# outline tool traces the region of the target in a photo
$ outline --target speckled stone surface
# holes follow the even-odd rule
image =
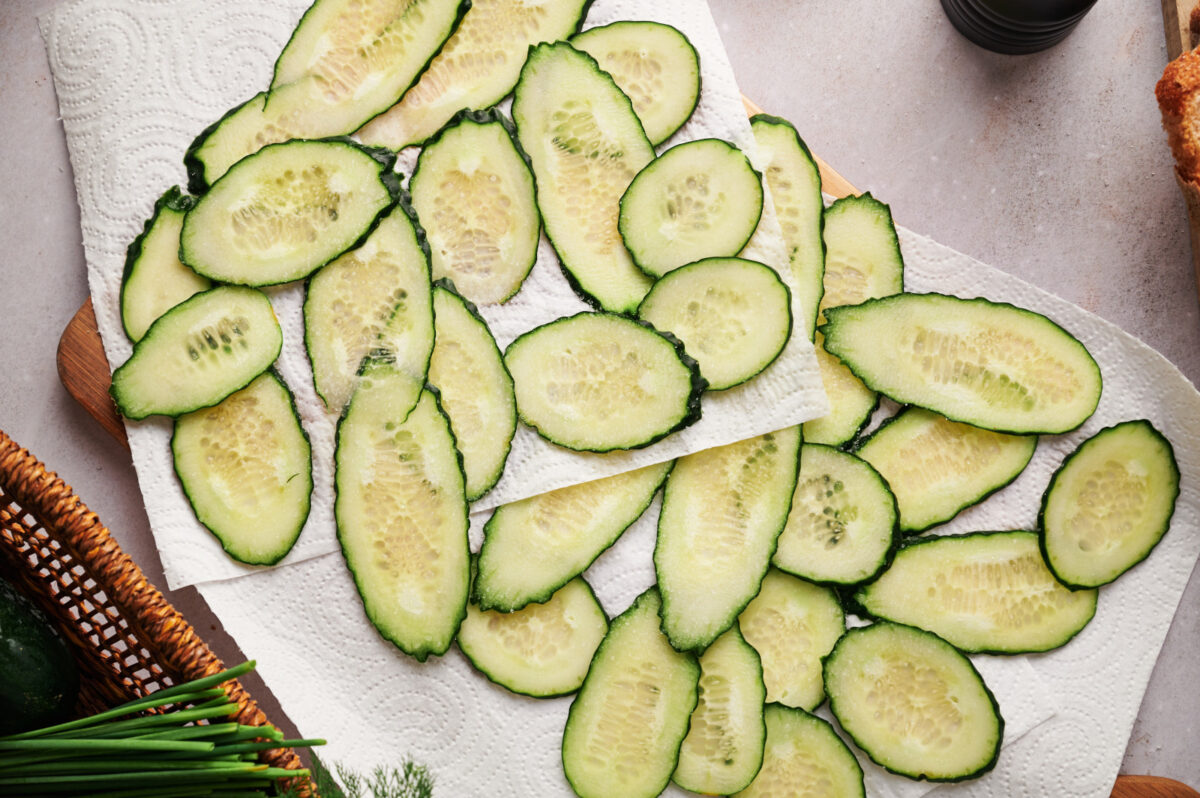
[[[1166,60],[1160,5],[1149,0],[1101,0],[1065,43],[1038,55],[1004,56],[982,50],[957,34],[935,0],[806,0],[802,2],[710,0],[743,92],[769,112],[792,120],[812,149],[860,188],[891,204],[897,222],[1049,290],[1115,323],[1167,356],[1194,383],[1200,376],[1200,315],[1182,197],[1177,192],[1152,90]],[[49,0],[11,0],[0,5],[0,327],[0,427],[58,472],[101,517],[155,583],[164,584],[128,453],[76,406],[57,381],[54,355],[60,333],[87,294],[74,188],[48,66],[35,17],[55,4]],[[1200,578],[1192,577],[1148,688],[1122,771],[1169,776],[1200,787],[1200,727]],[[169,595],[222,657],[242,658],[193,589]]]

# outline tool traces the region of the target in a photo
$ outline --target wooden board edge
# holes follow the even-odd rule
[[[56,354],[57,368],[60,380],[68,392],[102,427],[127,448],[128,444],[124,424],[109,393],[111,382],[107,357],[104,351],[91,298],[89,297],[72,317],[60,338]]]
[[[1122,775],[1117,778],[1110,798],[1200,798],[1200,792],[1178,781],[1164,777],[1136,775]]]
[[[1192,9],[1197,5],[1196,0],[1161,0],[1163,18],[1168,60],[1173,60],[1178,57],[1186,50],[1194,49],[1196,43],[1190,29],[1190,20]]]

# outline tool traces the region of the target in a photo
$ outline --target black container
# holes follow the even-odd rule
[[[940,0],[945,12],[956,28],[971,41],[993,51],[1010,54],[1023,54],[1036,52],[1051,47],[1064,39],[1094,4],[1096,0]]]

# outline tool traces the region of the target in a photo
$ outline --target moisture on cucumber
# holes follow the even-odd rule
[[[706,386],[695,363],[676,340],[638,321],[617,314],[585,312],[550,322],[518,336],[505,351],[505,362],[514,381],[519,418],[551,442],[573,450],[601,452],[644,447],[695,422],[700,416],[700,395]]]
[[[218,404],[177,418],[171,441],[174,468],[198,520],[214,534],[230,557],[247,564],[270,565],[278,562],[292,549],[308,517],[313,485],[311,447],[299,419],[291,392],[279,377],[270,370]]]
[[[689,119],[699,100],[701,84],[698,53],[684,34],[674,27],[659,22],[624,20],[591,28],[571,38],[571,44],[594,57],[602,69],[611,74],[618,87],[629,97],[650,141],[656,146],[670,137]]]
[[[198,273],[220,282],[262,286],[298,280],[363,242],[399,197],[398,177],[392,170],[393,159],[363,148],[348,139],[312,141],[298,140],[272,145],[239,162],[214,185],[185,216],[180,238],[180,259]]]
[[[853,753],[827,721],[804,711],[776,704],[769,704],[762,710],[767,731],[762,769],[748,788],[736,794],[737,798],[865,798],[864,773]]]
[[[853,599],[872,616],[915,626],[934,632],[963,651],[1007,654],[1046,651],[1063,645],[1088,624],[1097,609],[1097,590],[1070,591],[1058,582],[1043,562],[1036,531],[1012,531],[918,538],[900,550],[891,566],[877,580],[858,589]]]
[[[790,336],[792,325],[789,289],[774,270],[756,261],[725,257],[704,259],[673,270],[656,282],[638,307],[638,317],[680,339],[689,355],[695,358],[710,390],[722,390],[742,384],[766,369],[782,352]]]
[[[828,321],[820,327],[826,350],[840,358],[866,385],[901,403],[924,407],[948,418],[992,430],[1019,434],[1067,432],[1079,426],[1094,412],[1101,394],[1100,368],[1082,343],[1053,321],[1033,311],[981,298],[966,299],[940,294],[901,294],[825,311]]]
[[[119,412],[128,419],[140,419],[152,415],[174,416],[214,405],[251,382],[274,362],[282,348],[282,332],[269,299],[259,290],[235,286],[218,286],[190,297],[155,321],[135,346],[131,357],[113,373],[110,391]]]
[[[1056,471],[1044,495],[1039,516],[1042,549],[1048,565],[1062,583],[1074,589],[1097,587],[1111,582],[1146,558],[1167,532],[1179,492],[1180,473],[1171,444],[1148,419],[1136,419],[1104,428],[1081,443]]]

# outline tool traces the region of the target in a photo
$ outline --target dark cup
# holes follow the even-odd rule
[[[1051,47],[1065,38],[1097,0],[940,0],[945,12],[956,28],[967,38],[983,47],[1000,53],[1021,54],[1036,52]]]

